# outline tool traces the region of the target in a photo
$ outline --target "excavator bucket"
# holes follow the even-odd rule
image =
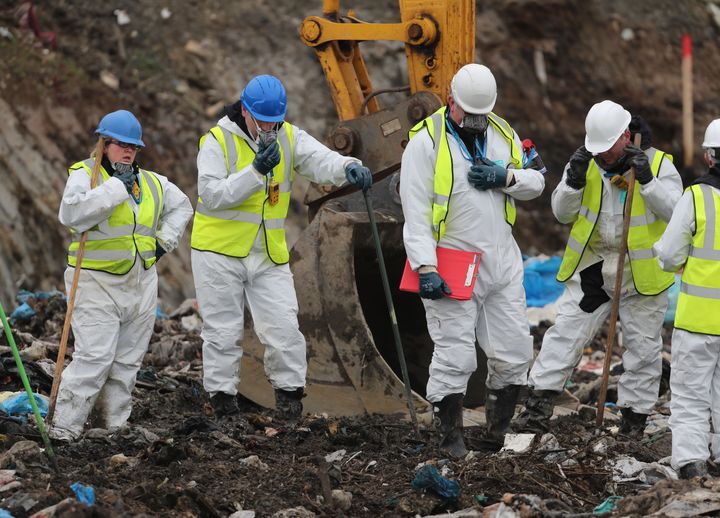
[[[291,263],[299,305],[299,325],[307,340],[308,370],[304,406],[306,411],[338,416],[368,413],[408,413],[388,309],[386,305],[368,214],[358,210],[362,198],[356,193],[341,200],[325,203],[291,251]],[[423,399],[433,347],[427,331],[423,305],[417,294],[402,292],[398,289],[406,255],[402,245],[402,226],[397,196],[397,174],[373,186],[371,193],[378,208],[376,217],[414,397],[414,404],[418,414],[429,413],[429,404]],[[248,314],[242,363],[240,391],[247,398],[266,407],[274,407],[274,396],[265,374],[263,364],[264,348],[252,330],[252,325]],[[478,370],[471,380],[465,402],[466,407],[482,405],[484,400],[485,362],[479,347]]]

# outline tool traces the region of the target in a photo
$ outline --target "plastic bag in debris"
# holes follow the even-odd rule
[[[29,320],[33,316],[35,315],[35,310],[31,306],[26,303],[23,303],[19,306],[11,313],[9,318],[11,323],[23,323]]]
[[[411,484],[413,488],[417,490],[424,489],[430,489],[439,496],[445,499],[452,500],[458,500],[460,489],[458,481],[450,480],[442,476],[434,465],[426,464],[417,471],[414,479]]]
[[[78,482],[74,482],[70,487],[76,495],[76,499],[81,503],[91,506],[95,505],[95,493],[93,487],[84,485]]]
[[[0,411],[1,411],[8,415],[14,415],[29,414],[33,412],[28,396],[26,392],[18,392],[11,396],[0,402]],[[48,411],[48,401],[47,397],[36,393],[34,393],[35,400],[41,415],[41,416],[45,417]]]
[[[14,518],[12,514],[6,510],[2,509],[0,509],[0,518]]]
[[[527,307],[543,307],[557,300],[563,292],[563,285],[556,280],[556,276],[558,272],[562,259],[558,256],[550,257],[532,257],[524,259],[524,275],[523,284],[525,289],[527,302]]]
[[[615,510],[619,501],[624,497],[621,496],[610,496],[604,501],[598,505],[593,509],[593,515],[603,515],[611,512]]]

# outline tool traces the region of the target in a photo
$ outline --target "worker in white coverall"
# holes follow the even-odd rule
[[[197,161],[199,198],[192,233],[192,264],[199,309],[204,322],[202,333],[203,345],[204,388],[211,395],[211,403],[218,417],[239,413],[236,397],[242,351],[245,300],[249,306],[256,334],[265,347],[264,362],[266,374],[275,391],[276,408],[280,417],[296,421],[301,416],[307,366],[305,340],[299,329],[297,317],[298,308],[285,237],[285,224],[291,197],[292,183],[296,172],[317,183],[340,186],[348,182],[366,191],[371,186],[372,174],[358,159],[343,156],[327,148],[306,132],[285,121],[287,99],[283,84],[274,76],[262,75],[250,80],[242,92],[240,100],[226,109],[226,114],[201,140]]]
[[[192,207],[187,196],[164,176],[140,168],[136,160],[138,151],[144,146],[140,123],[130,111],[118,110],[103,117],[96,130],[99,137],[95,155],[71,166],[59,211],[59,222],[70,228],[72,235],[65,278],[66,289],[69,294],[72,284],[81,234],[88,231],[72,318],[72,328],[75,339],[73,359],[63,373],[51,433],[52,437],[63,440],[73,440],[79,437],[94,405],[108,430],[123,427],[131,413],[132,393],[138,371],[152,335],[157,305],[158,279],[155,263],[163,254],[176,248],[192,213]],[[91,189],[91,173],[96,157],[102,161],[96,186]]]
[[[553,412],[555,397],[562,392],[574,368],[581,359],[584,348],[589,344],[610,313],[623,230],[623,212],[627,186],[623,174],[634,165],[636,178],[620,298],[619,315],[624,337],[623,373],[618,384],[618,405],[622,411],[621,433],[642,436],[647,417],[652,411],[658,395],[662,367],[661,350],[661,331],[668,302],[666,289],[673,284],[673,275],[661,271],[652,246],[661,236],[682,192],[682,182],[670,156],[651,146],[651,133],[644,120],[638,117],[631,121],[631,114],[617,103],[606,100],[594,105],[587,113],[585,145],[574,152],[565,168],[562,179],[552,194],[552,211],[559,222],[573,225],[557,279],[565,284],[565,290],[558,302],[556,323],[544,334],[542,346],[529,375],[530,394],[518,421],[519,426],[534,430],[546,429]],[[631,123],[643,137],[640,148],[631,145]]]
[[[532,156],[526,156],[519,138],[508,123],[492,112],[497,96],[496,80],[490,70],[483,65],[470,64],[461,68],[453,78],[447,105],[415,126],[402,158],[400,192],[405,220],[404,243],[411,269],[419,272],[421,297],[425,307],[428,330],[434,346],[425,397],[433,404],[442,451],[456,457],[467,454],[462,433],[462,406],[469,379],[477,367],[476,339],[488,359],[486,410],[489,444],[492,449],[500,448],[513,415],[520,387],[526,384],[527,372],[532,356],[532,340],[527,319],[521,254],[511,232],[515,219],[515,200],[530,200],[540,195],[544,187],[544,165],[533,149]],[[452,291],[437,271],[436,247],[482,253],[471,300],[458,300],[446,297]]]
[[[673,272],[683,267],[680,290],[672,339],[670,426],[672,433],[672,465],[685,479],[708,474],[707,462],[711,452],[715,462],[720,461],[720,138],[720,119],[716,119],[707,127],[703,144],[709,171],[685,191],[676,208],[661,241],[656,244],[660,265],[665,270]],[[709,432],[711,418],[714,433]]]

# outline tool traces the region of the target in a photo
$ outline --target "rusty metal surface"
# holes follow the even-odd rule
[[[373,173],[374,182],[381,180],[399,169],[401,157],[408,140],[408,132],[410,128],[442,106],[441,102],[433,93],[421,92],[392,107],[355,119],[341,122],[334,127],[330,136],[329,146],[342,154],[359,158]],[[312,216],[316,213],[320,205],[326,201],[340,197],[357,190],[352,186],[338,187],[312,184],[308,190],[305,199]]]

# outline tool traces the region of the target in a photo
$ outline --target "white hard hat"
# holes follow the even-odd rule
[[[720,119],[714,119],[708,126],[705,132],[704,139],[702,146],[704,148],[716,148],[720,147]]]
[[[495,78],[489,68],[483,65],[473,63],[463,66],[454,76],[451,82],[451,94],[454,100],[466,113],[473,114],[486,114],[492,111],[497,98],[497,87]]]
[[[585,140],[585,148],[591,153],[596,154],[604,152],[611,148],[628,127],[631,119],[631,114],[620,105],[609,100],[605,100],[592,106],[587,115],[585,122],[586,135]]]

